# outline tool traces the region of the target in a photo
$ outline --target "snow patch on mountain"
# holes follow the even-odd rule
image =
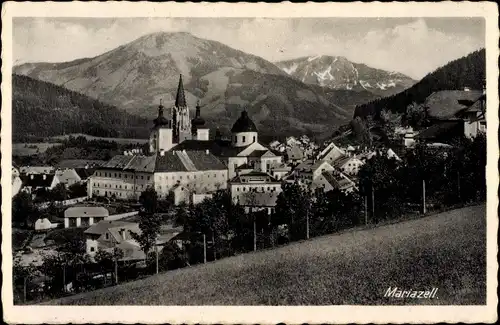
[[[288,74],[290,75],[294,73],[297,69],[298,68],[298,64],[297,63],[293,63],[290,67],[286,68],[287,67],[283,67],[283,71],[284,71]]]
[[[317,56],[310,57],[306,60],[309,62],[311,62],[321,57],[321,55],[317,55]]]

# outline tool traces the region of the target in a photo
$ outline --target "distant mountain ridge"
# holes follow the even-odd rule
[[[211,127],[218,126],[228,130],[243,108],[247,109],[263,133],[280,132],[321,132],[346,123],[352,118],[355,106],[377,98],[373,93],[363,90],[329,89],[315,85],[308,85],[290,76],[274,64],[259,57],[236,50],[218,42],[198,38],[188,33],[166,33],[162,32],[147,35],[96,57],[61,63],[28,63],[14,67],[14,72],[74,90],[123,109],[129,113],[151,118],[156,115],[158,104],[161,98],[168,109],[173,103],[179,76],[183,74],[187,103],[193,111],[198,98],[202,104],[202,113]]]
[[[84,133],[96,136],[134,138],[147,138],[149,133],[149,120],[129,114],[110,105],[101,103],[97,100],[59,86],[24,76],[12,75],[13,92],[12,103],[12,126],[13,140],[23,142],[35,138],[51,137],[57,135],[75,133]]]
[[[419,103],[423,103],[428,96],[437,91],[446,90],[462,90],[466,88],[481,90],[485,84],[486,70],[485,49],[481,49],[466,56],[450,62],[442,67],[427,75],[421,80],[411,87],[395,95],[375,100],[368,103],[357,105],[355,112],[355,116],[363,116],[371,115],[378,116],[381,111],[385,109],[400,113],[404,113],[407,107],[414,102]]]
[[[389,72],[382,70],[369,67],[365,64],[353,63],[346,58],[341,56],[318,55],[311,57],[303,57],[295,59],[276,62],[276,65],[289,75],[305,83],[336,89],[355,90],[359,91],[366,90],[378,96],[387,96],[392,95],[412,86],[416,81],[405,75],[397,72]]]

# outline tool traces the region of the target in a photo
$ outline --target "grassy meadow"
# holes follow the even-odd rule
[[[486,294],[486,221],[485,206],[481,205],[451,211],[414,220],[363,230],[357,230],[296,243],[275,249],[246,254],[184,269],[176,270],[121,285],[48,302],[54,305],[299,305],[388,304],[392,305],[411,304],[459,304],[464,305],[485,304]],[[386,289],[396,286],[408,290],[430,290],[438,287],[437,298],[432,300],[383,298]]]
[[[43,153],[49,148],[54,146],[61,145],[61,143],[60,143],[38,142],[40,143],[13,143],[12,146],[12,152],[13,156],[29,156]]]
[[[93,136],[85,134],[76,133],[74,134],[70,134],[52,137],[51,139],[56,140],[63,140],[67,139],[71,136],[76,137],[82,136],[86,138],[88,140],[86,141],[97,140],[101,140],[113,142],[124,145],[131,144],[141,144],[146,143],[150,140],[146,139],[142,139],[136,138],[138,139],[130,138],[117,138],[101,137]]]

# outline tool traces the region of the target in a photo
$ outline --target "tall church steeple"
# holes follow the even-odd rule
[[[180,75],[179,81],[174,108],[172,110],[172,122],[174,142],[179,143],[183,141],[191,138],[191,121],[189,117],[189,109],[187,105],[185,95],[182,77],[182,75]]]
[[[176,107],[187,107],[185,97],[184,89],[183,84],[182,75],[181,73],[179,80],[175,104]]]

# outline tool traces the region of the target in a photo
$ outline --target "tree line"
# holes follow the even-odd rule
[[[85,133],[90,135],[108,137],[141,138],[147,138],[149,133],[148,126],[150,122],[144,118],[132,115],[115,107],[84,95],[50,83],[14,74],[12,81],[13,91],[12,106],[13,128],[13,139],[18,142],[28,142],[34,138],[46,137],[76,133]]]
[[[391,96],[374,100],[356,107],[354,117],[364,117],[372,115],[378,118],[382,110],[387,109],[394,112],[405,113],[406,108],[414,102],[420,104],[424,102],[426,98],[436,91],[445,90],[461,90],[467,87],[480,90],[483,88],[486,75],[485,58],[485,49],[481,49],[470,54],[464,57],[451,62],[429,74],[410,88]]]

